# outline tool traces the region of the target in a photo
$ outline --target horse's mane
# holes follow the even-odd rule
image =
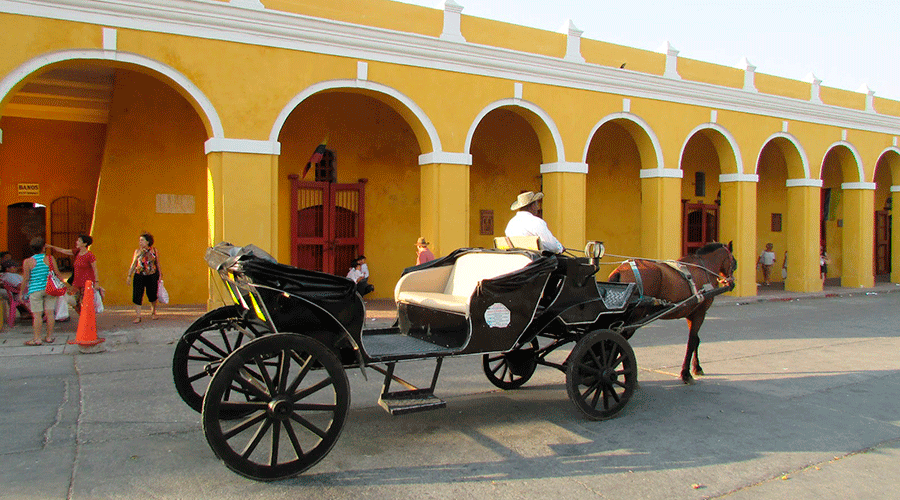
[[[708,244],[701,248],[696,251],[695,255],[706,255],[726,246],[724,243],[717,242],[713,242]]]

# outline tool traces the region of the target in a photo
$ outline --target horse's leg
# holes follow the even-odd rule
[[[693,373],[697,375],[703,375],[703,371],[699,363],[698,349],[700,342],[699,331],[705,318],[705,310],[693,313],[686,318],[689,328],[689,336],[686,351],[686,355],[682,367],[681,378],[685,384],[691,384],[694,380],[691,374],[690,368],[693,360]]]

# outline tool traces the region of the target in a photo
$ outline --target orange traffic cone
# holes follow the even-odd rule
[[[99,352],[103,349],[91,349],[105,341],[105,338],[98,338],[96,328],[94,293],[92,281],[86,281],[82,302],[76,339],[67,343],[72,344],[78,344],[81,348],[81,352]]]

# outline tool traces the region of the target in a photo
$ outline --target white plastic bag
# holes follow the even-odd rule
[[[69,314],[68,303],[66,299],[67,295],[58,296],[55,311],[55,321],[65,321],[69,319]]]
[[[102,295],[98,289],[94,289],[94,297],[95,309],[95,313],[102,313],[104,310],[104,306],[102,300]]]
[[[159,280],[158,285],[158,290],[157,294],[158,302],[162,304],[169,304],[169,295],[167,291],[164,286],[163,280]]]

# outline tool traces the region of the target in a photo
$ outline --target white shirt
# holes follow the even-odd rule
[[[359,270],[355,268],[351,268],[347,274],[347,278],[348,278],[355,282],[355,283],[359,281],[359,279],[363,277],[362,272]]]
[[[546,222],[542,219],[526,211],[518,211],[505,228],[505,235],[509,237],[514,236],[538,236],[540,240],[541,249],[555,253],[559,253],[563,251],[564,247],[553,235],[550,231]]]
[[[9,284],[14,287],[20,287],[23,281],[23,276],[17,273],[7,272],[0,275],[0,279],[1,279]]]
[[[776,257],[774,252],[767,251],[763,251],[760,257],[763,265],[772,265],[775,263]]]
[[[366,263],[362,263],[360,272],[361,270],[362,275],[364,278],[368,278],[369,276],[369,270]]]

